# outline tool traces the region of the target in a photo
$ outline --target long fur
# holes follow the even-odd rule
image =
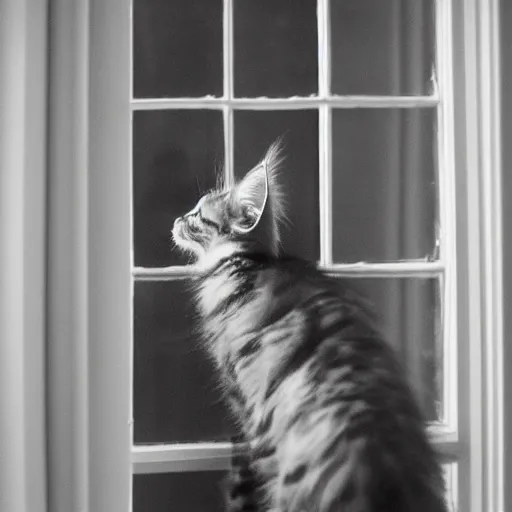
[[[264,159],[267,185],[256,188],[269,195],[262,212],[253,207],[258,198],[250,198],[251,205],[233,203],[244,196],[237,187],[248,186],[242,181],[233,188],[208,195],[189,215],[177,220],[173,233],[176,243],[196,254],[202,270],[197,280],[197,303],[206,344],[224,379],[226,395],[251,447],[250,457],[234,470],[228,497],[229,511],[277,509],[286,512],[445,512],[444,486],[440,465],[427,437],[424,421],[395,355],[370,320],[362,303],[346,283],[328,277],[307,262],[283,256],[277,253],[278,225],[282,207],[276,172],[281,148],[274,146]],[[244,226],[242,237],[237,226]]]

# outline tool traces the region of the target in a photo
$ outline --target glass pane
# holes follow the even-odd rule
[[[435,49],[435,0],[332,0],[330,4],[331,12],[332,92],[341,95],[427,95],[432,92],[431,77],[433,72]]]
[[[222,113],[218,111],[184,110],[168,111],[138,111],[134,113],[133,140],[134,243],[135,266],[158,267],[187,263],[188,258],[173,248],[171,233],[174,219],[190,210],[205,191],[215,186],[216,180],[216,170],[221,168],[224,156],[223,127]]]
[[[136,474],[133,478],[133,512],[223,512],[225,508],[225,501],[222,489],[226,476],[225,472],[215,471],[157,474]]]
[[[316,262],[319,258],[318,139],[318,114],[316,110],[298,110],[294,111],[235,111],[235,175],[240,178],[257,163],[261,160],[269,146],[280,136],[284,136],[284,154],[285,158],[279,178],[285,192],[286,208],[289,223],[281,228],[283,250],[287,253],[303,257]]]
[[[437,180],[435,148],[435,109],[341,109],[333,111],[333,174],[332,178],[333,230],[333,257],[335,262],[386,261],[409,259],[436,258]]]
[[[228,440],[235,432],[229,413],[224,404],[216,371],[197,334],[190,282],[181,280],[162,282],[135,282],[134,322],[134,443],[154,443]]]
[[[398,350],[427,419],[432,421],[442,419],[442,385],[443,380],[442,367],[442,336],[440,308],[440,287],[437,279],[406,278],[346,278],[339,281],[362,295],[385,340]]]
[[[260,96],[283,97],[299,95],[307,96],[318,91],[317,34],[316,0],[238,0],[234,3],[234,40],[235,94],[239,97],[256,97]]]
[[[222,0],[174,0],[170,1],[152,0],[133,0],[133,58],[134,98],[159,97],[192,97],[210,95],[221,96],[223,92],[223,57]]]

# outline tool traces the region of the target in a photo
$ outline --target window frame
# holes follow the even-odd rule
[[[64,0],[53,0],[51,38],[54,52],[63,52],[51,68],[50,134],[54,155],[50,157],[50,184],[59,182],[49,200],[50,223],[49,272],[49,371],[55,385],[50,387],[49,441],[64,437],[72,452],[56,449],[49,463],[49,490],[56,512],[85,509],[109,512],[129,510],[131,498],[131,346],[125,341],[131,339],[131,236],[118,228],[126,225],[131,214],[129,182],[125,175],[130,166],[130,73],[128,54],[131,15],[118,16],[128,8],[128,0],[78,0],[70,5]],[[454,89],[463,92],[455,97],[455,169],[457,268],[458,347],[454,355],[458,359],[459,438],[443,436],[448,454],[469,456],[458,465],[460,511],[503,512],[503,375],[502,366],[503,336],[502,265],[499,54],[499,0],[453,0],[453,46],[464,58],[454,59]],[[64,490],[56,477],[64,475],[71,485]],[[69,99],[73,107],[66,114],[61,95]],[[69,392],[67,401],[57,400],[63,389]],[[445,8],[449,0],[437,0]]]
[[[435,438],[437,447],[448,461],[455,458],[457,439],[458,400],[457,387],[457,310],[455,280],[456,235],[455,222],[454,164],[453,75],[451,28],[452,22],[452,4],[446,0],[435,4],[435,37],[436,41],[435,72],[432,81],[432,94],[427,96],[353,96],[342,96],[331,93],[330,0],[317,0],[318,60],[318,94],[314,97],[254,98],[234,97],[233,28],[234,0],[223,0],[223,19],[224,85],[222,97],[180,98],[132,98],[130,102],[132,111],[191,109],[214,109],[223,111],[226,155],[225,178],[228,182],[233,179],[233,155],[234,113],[241,110],[266,111],[301,109],[315,109],[319,117],[319,187],[320,267],[335,276],[403,278],[407,276],[423,279],[430,277],[438,279],[442,292],[443,340],[443,376],[442,420],[431,424],[429,428]],[[439,258],[434,261],[418,260],[347,264],[333,263],[333,239],[332,185],[333,173],[332,152],[333,110],[354,109],[409,109],[428,108],[435,109],[438,120],[437,146],[439,191]],[[191,465],[184,454],[196,461],[194,467],[203,460],[203,469],[209,469],[207,453],[212,461],[211,467],[218,467],[219,458],[224,457],[224,468],[229,469],[230,453],[225,443],[206,443],[192,443],[184,449],[181,444],[162,444],[159,448],[144,446],[133,446],[134,472],[154,472],[163,466],[169,471],[183,471]],[[133,267],[133,281],[147,280],[159,282],[192,276],[196,269],[192,266],[177,266],[159,268]]]

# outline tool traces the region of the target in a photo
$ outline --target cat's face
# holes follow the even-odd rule
[[[214,249],[231,243],[248,242],[258,246],[258,250],[266,250],[272,253],[277,252],[278,237],[278,223],[282,210],[280,203],[279,190],[275,176],[279,159],[279,146],[275,145],[270,148],[262,162],[249,172],[242,181],[227,189],[212,191],[203,196],[192,210],[175,220],[172,232],[175,244],[181,249],[194,255],[199,259]]]
[[[220,244],[232,241],[240,237],[244,228],[248,229],[256,225],[258,220],[258,214],[254,208],[237,203],[233,189],[226,191],[213,191],[203,196],[192,210],[175,220],[172,233],[175,243],[181,248],[199,257]]]

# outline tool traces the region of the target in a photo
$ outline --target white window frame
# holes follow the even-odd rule
[[[49,375],[49,502],[52,512],[84,511],[113,512],[129,510],[131,498],[131,346],[131,235],[126,227],[131,215],[130,173],[130,63],[128,57],[130,26],[127,0],[55,0],[51,2],[51,40],[53,52],[50,70],[50,176],[49,221],[50,237],[48,277],[49,293],[48,363]],[[461,512],[503,512],[503,341],[500,126],[499,19],[498,0],[438,0],[441,22],[453,27],[453,45],[463,58],[453,60],[446,74],[455,66],[454,82],[449,77],[443,86],[456,89],[453,143],[448,132],[442,136],[448,146],[455,148],[456,225],[457,275],[445,278],[457,288],[457,325],[448,327],[458,332],[459,345],[449,357],[456,358],[460,372],[450,389],[458,394],[459,417],[449,419],[451,425],[458,425],[458,438],[450,431],[439,433],[447,455],[465,458],[459,463],[457,491]],[[146,462],[166,464],[185,461],[190,469],[198,468],[215,453],[219,467],[225,467],[230,447],[213,445],[200,452],[191,447],[132,450],[135,467]],[[372,266],[374,275],[396,275],[401,269],[390,264]],[[400,268],[408,275],[425,272],[420,263],[411,262]],[[321,107],[321,139],[330,136],[326,120],[329,109]],[[330,191],[326,173],[319,183],[328,205]],[[323,69],[320,92],[325,91],[329,70]],[[343,266],[338,273],[361,272],[361,268]],[[229,128],[231,111],[228,103],[222,105]],[[366,98],[339,99],[357,106]],[[404,107],[422,99],[401,98]],[[232,148],[232,131],[227,130],[227,147]],[[227,167],[232,170],[232,155],[226,153]],[[321,244],[327,249],[330,242],[324,234]],[[378,98],[375,107],[388,99]],[[444,80],[441,68],[438,80]],[[228,15],[227,27],[233,26]]]

